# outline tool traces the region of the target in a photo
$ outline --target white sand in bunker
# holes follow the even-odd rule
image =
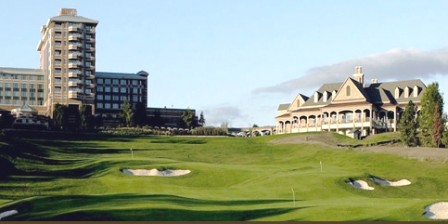
[[[448,219],[448,202],[438,202],[425,207],[426,212],[424,213],[424,217],[431,219]]]
[[[356,180],[352,182],[348,182],[348,184],[352,185],[354,187],[365,190],[374,190],[374,188],[369,186],[367,182],[362,180]]]
[[[123,169],[122,172],[129,175],[142,176],[179,176],[188,174],[192,171],[188,170],[173,170],[169,169],[160,171],[156,169],[147,170],[145,169]]]
[[[6,217],[16,214],[18,214],[18,211],[16,210],[11,210],[9,211],[8,211],[0,213],[0,220]]]
[[[377,178],[373,177],[370,178],[370,179],[377,183],[382,184],[380,185],[393,186],[404,186],[409,185],[412,183],[409,180],[405,179],[404,179],[397,181],[390,181]]]

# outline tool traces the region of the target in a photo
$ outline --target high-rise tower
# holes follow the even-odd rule
[[[40,51],[40,67],[43,71],[47,79],[45,84],[48,89],[47,104],[47,114],[52,117],[53,106],[58,103],[66,105],[70,108],[78,107],[82,105],[91,106],[93,114],[95,108],[95,36],[96,38],[95,30],[99,21],[86,18],[77,15],[76,9],[70,9],[62,8],[58,16],[50,18],[46,25],[42,26],[41,31],[42,35],[36,50]]]

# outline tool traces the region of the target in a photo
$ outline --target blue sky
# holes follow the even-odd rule
[[[100,21],[97,28],[96,71],[125,72],[136,72],[144,70],[150,73],[148,83],[148,107],[191,108],[204,112],[206,124],[218,126],[226,120],[232,127],[243,127],[253,125],[274,125],[278,104],[291,102],[298,93],[310,95],[319,87],[320,83],[343,82],[347,76],[353,76],[355,66],[362,66],[366,81],[376,78],[383,81],[422,79],[427,85],[437,80],[443,93],[448,88],[448,29],[446,28],[448,1],[347,1],[321,0],[317,1],[213,0],[200,0],[154,1],[148,0],[108,1],[19,0],[0,2],[0,67],[39,68],[39,54],[36,49],[40,34],[40,28],[50,17],[57,16],[60,8],[77,8],[78,15]]]

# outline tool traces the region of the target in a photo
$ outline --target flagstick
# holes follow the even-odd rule
[[[322,173],[322,161],[320,161],[321,171]]]
[[[130,149],[131,153],[131,157],[133,160],[133,153],[132,148]]]
[[[291,189],[293,193],[293,202],[295,208],[295,194],[293,188],[291,188]]]

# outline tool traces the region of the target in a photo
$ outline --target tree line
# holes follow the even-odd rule
[[[417,113],[418,107],[410,100],[401,117],[399,124],[399,128],[402,142],[409,146],[414,146],[435,147],[448,146],[448,129],[446,125],[447,118],[443,116],[443,98],[439,91],[439,86],[437,82],[434,82],[427,87],[421,98],[421,110]]]

